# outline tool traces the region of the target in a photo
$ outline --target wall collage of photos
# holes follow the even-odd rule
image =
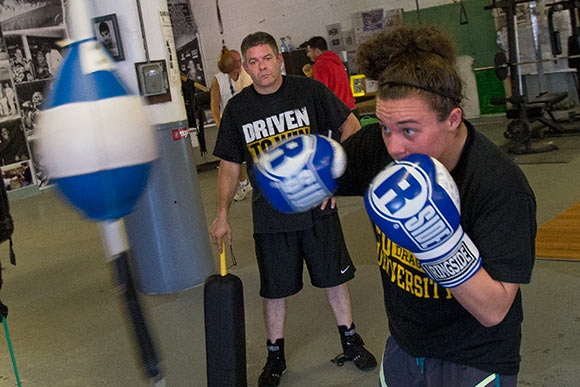
[[[48,185],[48,178],[42,171],[35,154],[35,125],[48,87],[63,57],[63,52],[57,43],[66,37],[66,31],[63,19],[63,7],[62,0],[2,0],[0,4],[0,165],[5,186],[9,191],[36,184],[41,189]]]

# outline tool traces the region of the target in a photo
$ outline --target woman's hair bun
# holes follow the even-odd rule
[[[435,26],[419,26],[417,27],[401,27],[388,32],[381,33],[372,39],[359,46],[357,53],[357,65],[360,73],[365,74],[368,78],[380,81],[380,75],[397,61],[397,67],[402,62],[412,63],[417,61],[417,57],[425,55],[438,55],[454,67],[456,59],[454,46],[450,34]]]

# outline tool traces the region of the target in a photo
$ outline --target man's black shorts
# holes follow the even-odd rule
[[[283,298],[299,292],[303,286],[303,264],[305,260],[310,276],[312,285],[316,287],[325,288],[333,287],[346,282],[354,277],[355,268],[346,247],[339,218],[337,212],[329,215],[317,217],[311,229],[293,232],[267,233],[254,234],[255,248],[261,279],[260,295],[265,298]]]

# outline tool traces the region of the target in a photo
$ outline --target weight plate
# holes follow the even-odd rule
[[[529,125],[526,121],[519,119],[513,119],[508,125],[506,132],[504,133],[504,137],[518,143],[522,144],[530,140],[530,129]]]
[[[494,68],[496,75],[499,79],[503,81],[503,80],[507,79],[509,71],[508,65],[507,58],[504,52],[500,51],[494,56]]]

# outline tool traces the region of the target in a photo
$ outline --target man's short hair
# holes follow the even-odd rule
[[[103,21],[99,25],[99,31],[102,35],[103,32],[110,32],[110,31],[109,27],[107,23]]]
[[[328,50],[328,46],[326,41],[323,37],[319,36],[313,36],[308,42],[308,46],[310,46],[312,50],[313,49],[318,49],[322,51],[326,51]]]
[[[270,46],[276,55],[279,53],[278,48],[276,41],[273,36],[265,32],[260,31],[247,35],[242,42],[241,47],[242,54],[245,60],[246,54],[247,49],[260,45],[266,44]]]

